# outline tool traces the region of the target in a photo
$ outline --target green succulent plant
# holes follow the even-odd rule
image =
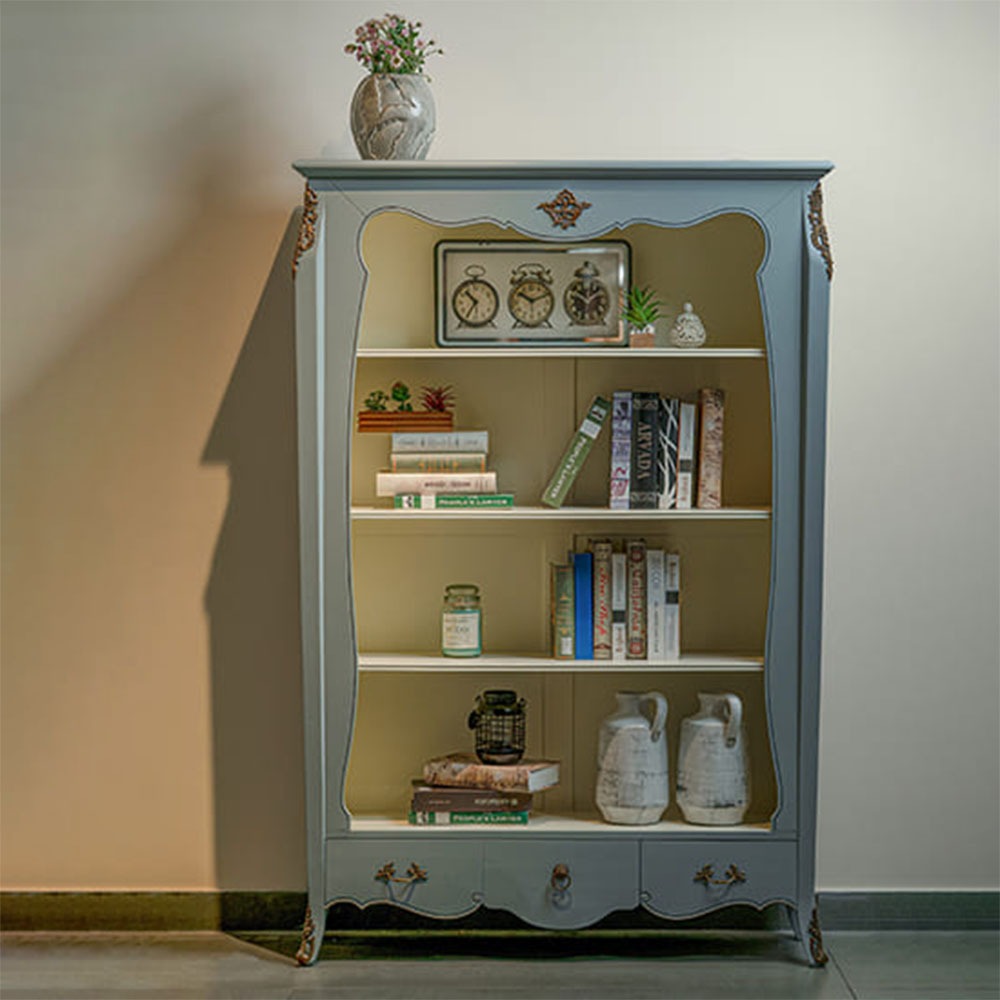
[[[659,316],[662,303],[655,298],[653,290],[647,286],[643,288],[634,285],[629,293],[625,315],[627,322],[635,328],[641,329],[652,324]]]

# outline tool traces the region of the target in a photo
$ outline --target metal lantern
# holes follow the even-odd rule
[[[525,699],[518,699],[516,692],[509,690],[487,690],[477,698],[475,709],[469,715],[468,726],[475,731],[475,751],[481,762],[491,764],[513,764],[520,760],[525,750]]]

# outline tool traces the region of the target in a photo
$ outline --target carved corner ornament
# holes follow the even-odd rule
[[[318,944],[316,936],[316,926],[313,920],[311,909],[307,904],[300,945],[295,957],[297,963],[303,966],[311,964],[314,959]]]
[[[808,218],[810,226],[810,238],[814,247],[821,255],[825,263],[828,280],[832,280],[834,266],[829,239],[823,216],[823,199],[821,187],[818,183],[809,196],[809,207]]]
[[[552,201],[540,203],[536,208],[545,211],[551,218],[554,226],[558,226],[565,230],[574,225],[583,211],[591,207],[591,203],[584,201],[578,201],[574,194],[567,189],[563,189]]]
[[[808,928],[809,942],[809,949],[813,962],[818,966],[825,966],[829,960],[823,944],[822,932],[820,927],[817,908],[813,908],[811,918]]]
[[[295,278],[301,256],[314,246],[316,233],[316,224],[318,216],[318,197],[306,181],[304,192],[303,212],[300,220],[298,237],[293,256],[292,269],[292,277]]]

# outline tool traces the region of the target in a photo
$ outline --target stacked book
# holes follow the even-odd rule
[[[587,551],[571,553],[566,563],[551,565],[551,612],[552,656],[558,659],[652,660],[657,661],[677,660],[680,656],[680,556],[676,553],[649,547],[641,538],[605,539],[590,540]]]
[[[408,822],[419,825],[491,824],[527,824],[532,807],[534,794],[555,786],[559,780],[559,761],[523,759],[520,763],[502,765],[482,763],[473,753],[454,753],[426,761],[422,779],[414,781]]]
[[[627,390],[616,391],[612,398],[611,427],[610,506],[614,509],[717,509],[721,507],[724,395],[720,388],[701,388],[696,402],[664,397],[655,392]]]
[[[376,474],[376,496],[391,497],[395,507],[403,509],[498,507],[513,507],[513,493],[497,493],[497,473],[487,469],[488,432],[484,430],[440,432],[393,432],[388,467]]]

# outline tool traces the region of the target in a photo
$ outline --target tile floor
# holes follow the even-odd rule
[[[483,998],[489,1000],[676,998],[878,998],[882,1000],[976,1000],[1000,997],[1000,934],[993,932],[826,932],[825,943],[831,960],[823,970],[806,967],[796,944],[786,935],[746,931],[649,934],[640,932],[633,938],[591,936],[586,942],[544,936],[375,934],[355,932],[327,936],[318,965],[299,969],[290,958],[298,944],[297,935],[277,933],[229,935],[215,932],[137,933],[6,933],[0,936],[0,996],[5,1000],[81,1000],[220,998],[292,1000],[351,998],[355,1000]]]

